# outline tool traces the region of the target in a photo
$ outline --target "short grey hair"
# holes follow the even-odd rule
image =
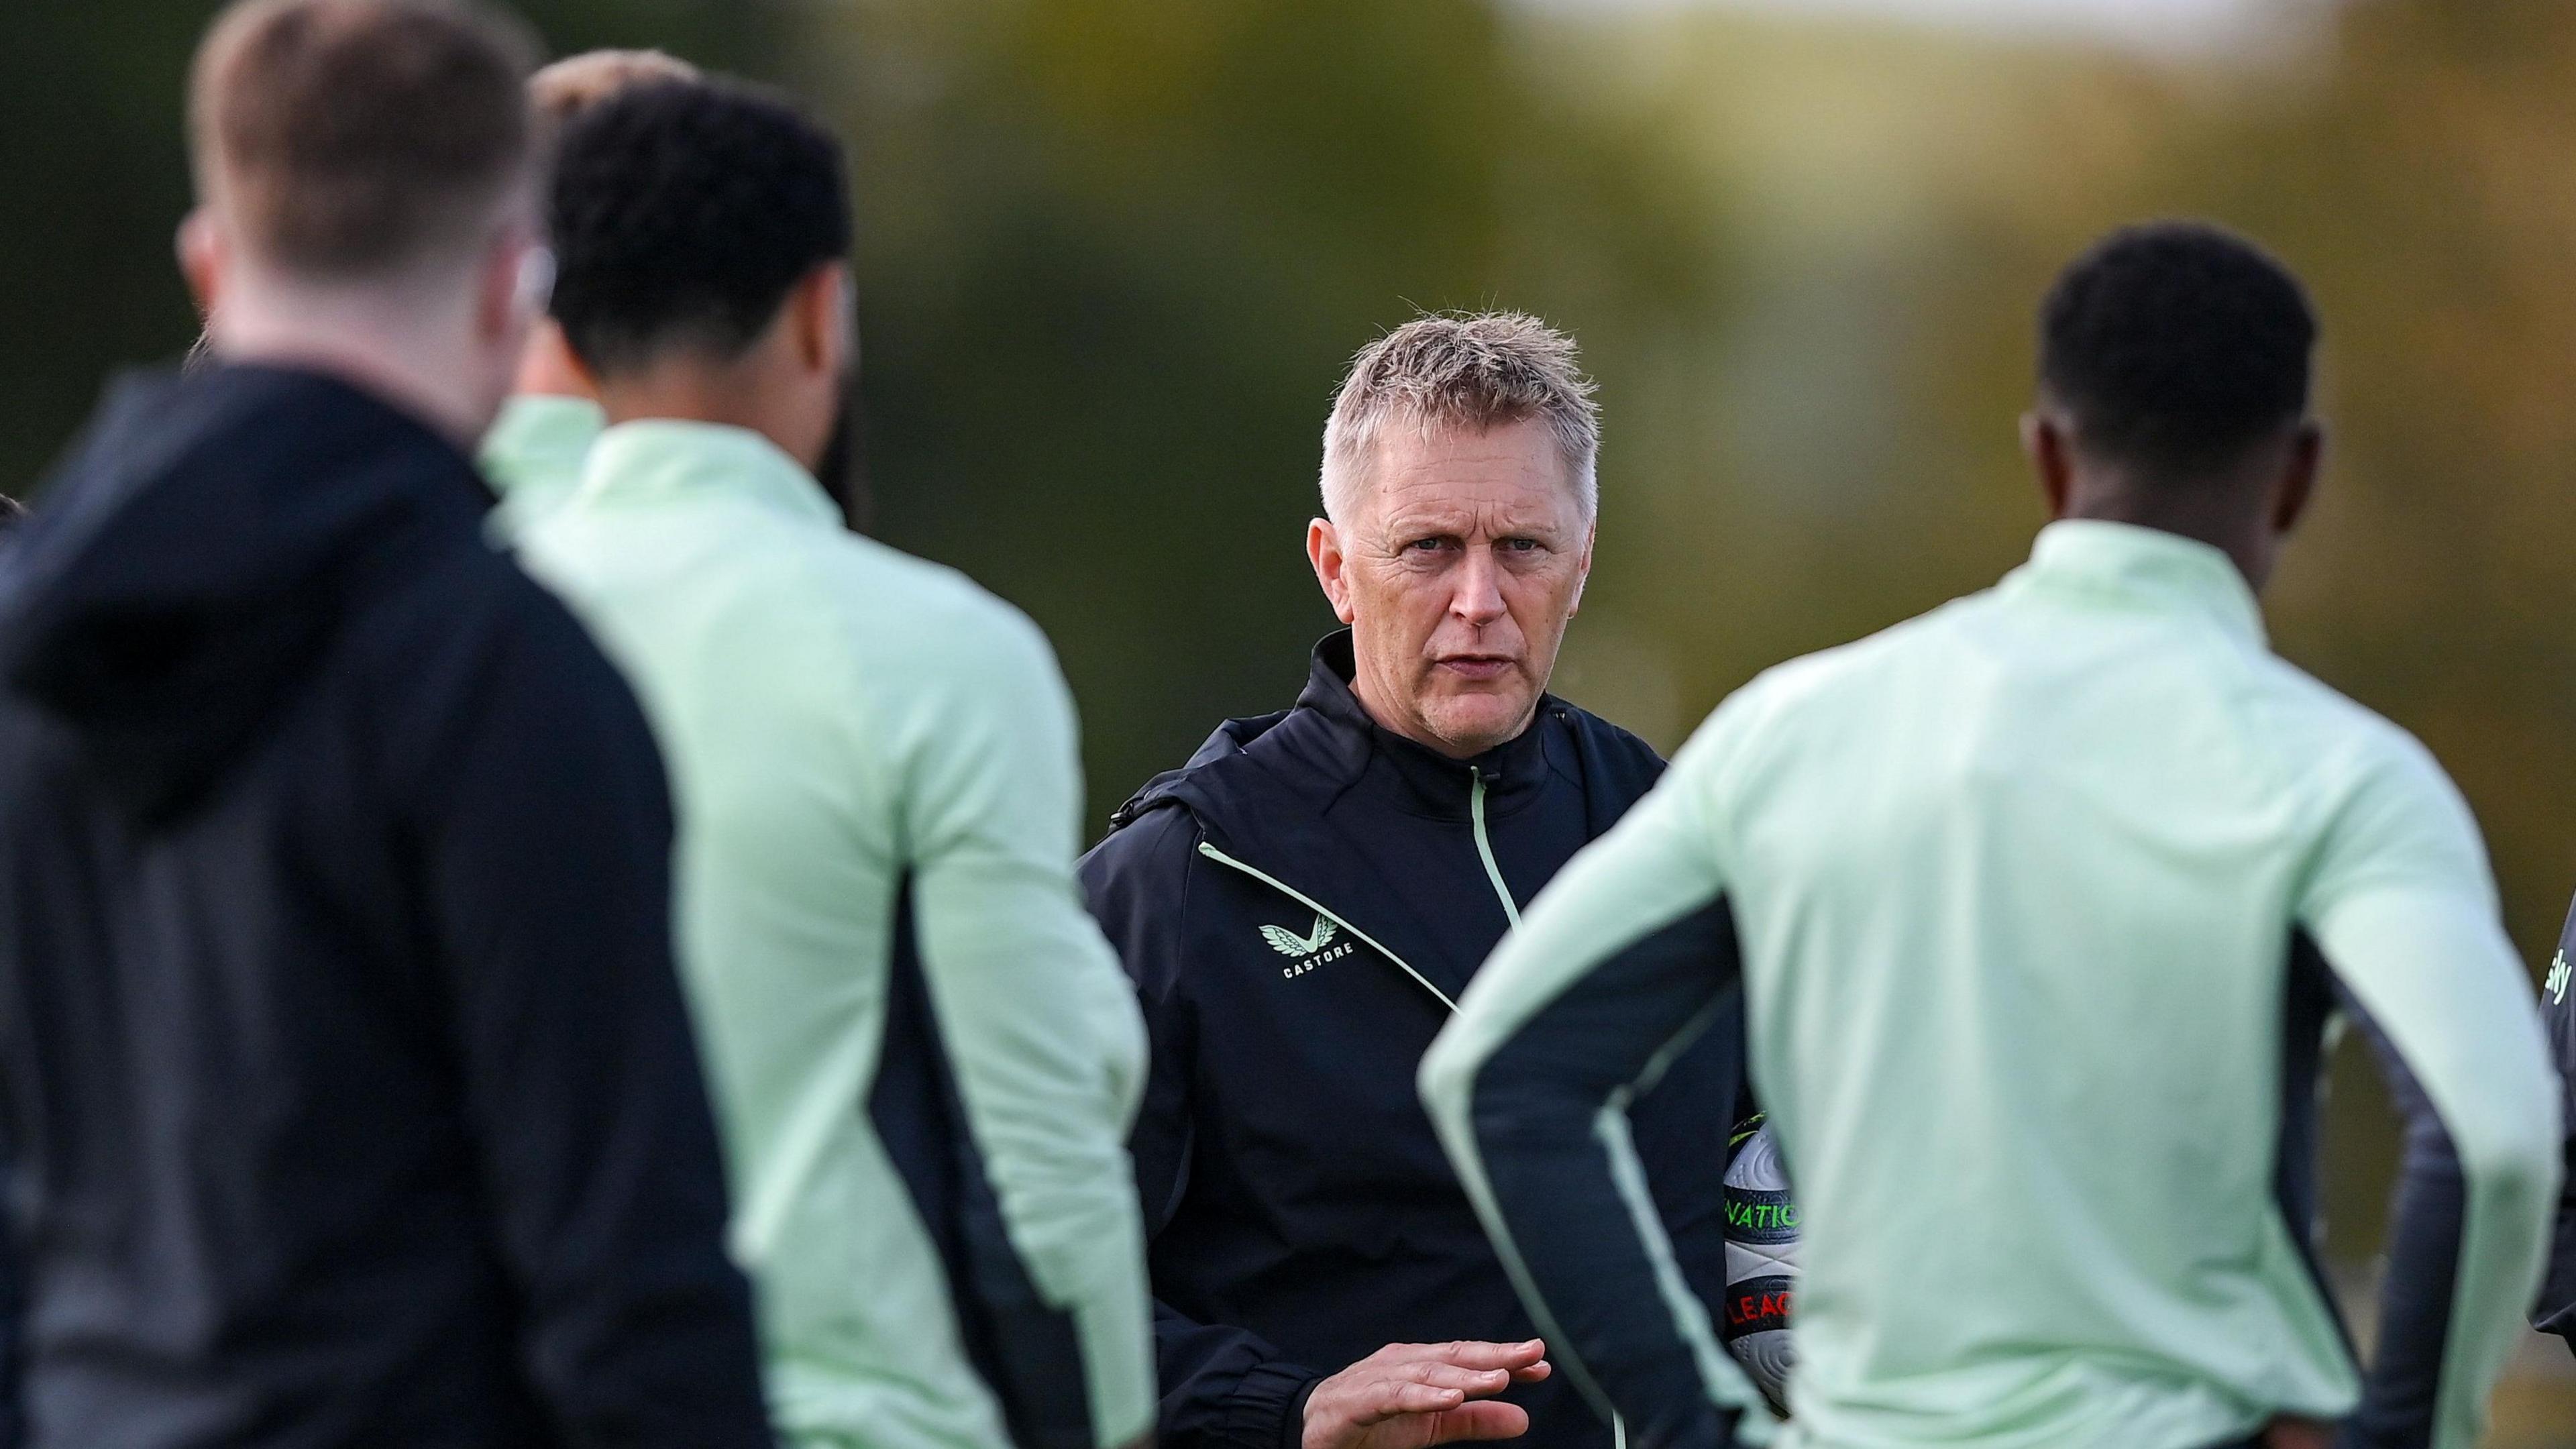
[[[1479,431],[1536,420],[1547,426],[1587,521],[1597,516],[1598,411],[1592,382],[1582,374],[1574,340],[1535,317],[1518,312],[1438,313],[1416,318],[1370,343],[1354,357],[1326,425],[1319,485],[1326,517],[1338,523],[1348,517],[1364,482],[1375,443],[1389,424],[1429,431],[1450,426]]]

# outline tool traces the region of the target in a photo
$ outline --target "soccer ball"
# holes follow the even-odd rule
[[[1788,1379],[1793,1365],[1790,1320],[1795,1281],[1799,1274],[1799,1214],[1777,1145],[1764,1119],[1758,1115],[1739,1125],[1731,1136],[1732,1148],[1724,1183],[1727,1288],[1723,1334],[1726,1347],[1775,1409],[1785,1412]]]

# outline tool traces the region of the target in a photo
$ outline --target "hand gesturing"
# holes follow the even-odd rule
[[[1436,1344],[1392,1344],[1319,1383],[1307,1399],[1302,1449],[1409,1449],[1467,1440],[1516,1438],[1528,1429],[1528,1415],[1516,1405],[1485,1401],[1513,1382],[1537,1382],[1550,1374],[1542,1342],[1533,1340],[1517,1344],[1465,1341]]]

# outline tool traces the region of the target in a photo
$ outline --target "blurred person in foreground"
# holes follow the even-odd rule
[[[656,1445],[748,1449],[768,1443],[747,1284],[725,1255],[723,1168],[670,950],[669,813],[660,761],[635,699],[568,612],[483,542],[488,497],[465,452],[498,407],[536,307],[527,279],[536,205],[524,29],[487,11],[429,0],[256,0],[224,12],[196,57],[189,109],[200,204],[180,230],[183,266],[213,326],[209,364],[119,386],[13,546],[0,598],[0,1118],[10,1165],[17,1393],[27,1443],[66,1446]]]
[[[496,533],[505,543],[522,535],[533,522],[568,497],[578,483],[587,451],[607,425],[592,383],[564,339],[560,325],[549,315],[535,322],[518,365],[511,393],[481,443],[478,456],[482,470],[501,500],[492,517]],[[529,82],[530,102],[547,137],[554,138],[583,112],[619,90],[644,81],[694,81],[700,74],[694,66],[659,51],[610,49],[587,52],[543,67]]]
[[[1080,794],[1074,710],[1046,639],[1029,620],[957,574],[849,534],[814,476],[856,355],[848,252],[853,228],[840,146],[801,112],[764,92],[713,82],[630,87],[578,119],[563,140],[550,217],[562,264],[555,311],[612,424],[592,450],[580,490],[525,537],[523,559],[590,621],[636,683],[670,757],[679,800],[681,960],[709,1055],[740,1205],[732,1241],[758,1281],[773,1403],[780,1427],[798,1445],[909,1449],[1120,1445],[1150,1431],[1153,1393],[1138,1215],[1122,1143],[1142,1078],[1143,1032],[1107,944],[1082,910],[1072,874]]]
[[[1671,1049],[1677,1027],[1742,991],[1754,1076],[1799,1187],[1806,1247],[1789,1444],[2193,1446],[2343,1442],[2471,1448],[2537,1277],[2559,1128],[2528,982],[2503,933],[2480,837],[2462,799],[2420,743],[2270,653],[2257,599],[2314,487],[2322,441],[2308,405],[2315,322],[2299,283],[2250,243],[2204,225],[2167,223],[2115,233],[2065,270],[2042,307],[2038,398],[2023,435],[2051,514],[2027,564],[1994,588],[1862,641],[1772,669],[1719,707],[1648,802],[1572,866],[1490,964],[1423,1068],[1424,1094],[1498,1241],[1524,1262],[1534,1303],[1574,1330],[1558,1361],[1625,1410],[1634,1444],[1716,1446],[1763,1417],[1622,1207],[1624,1094]],[[2313,1259],[2317,1081],[2325,1023],[2339,1010],[2376,1044],[2409,1124],[2372,1366],[2363,1373]],[[1722,936],[1672,925],[1730,909]]]
[[[1357,355],[1329,418],[1308,557],[1344,629],[1321,641],[1293,709],[1222,724],[1183,769],[1159,777],[1113,815],[1113,833],[1084,859],[1084,886],[1139,990],[1153,1044],[1150,1085],[1133,1146],[1150,1239],[1166,1446],[1333,1449],[1514,1437],[1556,1449],[1613,1444],[1613,1430],[1559,1378],[1439,1145],[1412,1086],[1418,1063],[1483,959],[1560,867],[1647,792],[1663,762],[1635,737],[1545,691],[1591,566],[1597,511],[1598,416],[1571,340],[1526,315],[1423,316]],[[1640,1103],[1637,1140],[1686,1278],[1713,1299],[1725,1282],[1721,1190],[1737,1073],[1731,1027],[1698,1040]]]

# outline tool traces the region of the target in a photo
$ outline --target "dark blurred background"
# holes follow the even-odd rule
[[[1220,717],[1285,706],[1329,617],[1301,557],[1322,422],[1344,358],[1418,309],[1504,305],[1540,312],[1578,336],[1603,390],[1603,512],[1598,572],[1559,675],[1560,690],[1670,747],[1728,690],[1779,658],[1851,638],[1989,582],[2022,556],[2040,513],[2014,451],[2034,301],[2060,263],[2110,224],[2172,212],[2219,217],[2270,243],[2309,278],[2326,319],[2323,408],[2334,434],[2327,493],[2269,600],[2282,652],[2425,738],[2465,787],[2490,838],[2514,936],[2535,968],[2550,957],[2576,864],[2576,150],[2576,12],[2552,0],[1100,0],[526,0],[553,51],[646,44],[794,88],[851,142],[862,229],[861,515],[889,542],[959,566],[1031,612],[1053,636],[1083,706],[1094,823],[1149,774],[1178,763]],[[30,489],[116,367],[174,357],[194,332],[169,245],[187,198],[179,88],[211,0],[10,0],[0,32],[0,489]],[[2334,1081],[2329,1252],[2348,1288],[2367,1288],[2394,1138],[2383,1097],[2348,1049]],[[2576,1374],[2564,1349],[2535,1340],[2500,1399],[2497,1445],[2576,1446]]]

